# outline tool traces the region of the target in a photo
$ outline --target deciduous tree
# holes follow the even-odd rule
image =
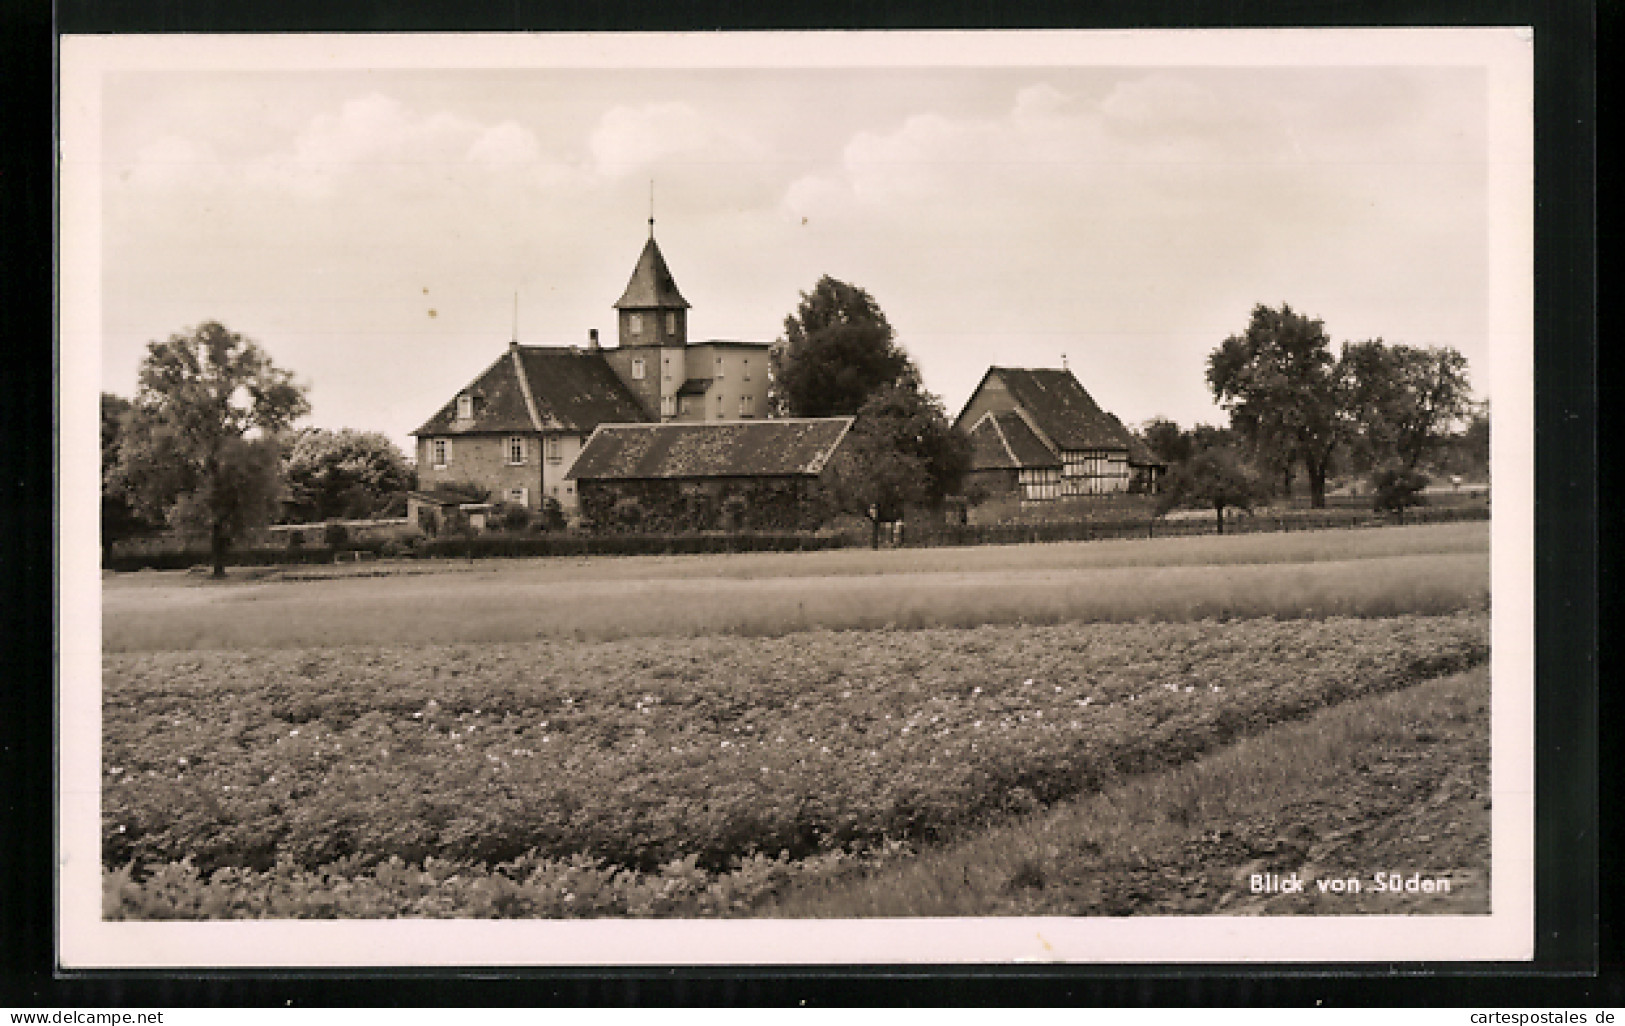
[[[1264,487],[1258,476],[1234,449],[1229,447],[1215,447],[1200,451],[1189,459],[1171,469],[1164,482],[1157,506],[1159,515],[1175,508],[1206,508],[1215,510],[1218,533],[1224,533],[1224,511],[1229,508],[1250,509],[1263,497]]]
[[[1141,428],[1141,437],[1153,454],[1170,466],[1176,465],[1191,457],[1195,452],[1192,436],[1172,420],[1159,417],[1146,422]]]
[[[945,498],[958,490],[971,464],[970,442],[949,423],[939,399],[910,384],[880,388],[863,404],[829,474],[837,506],[870,519],[873,545],[878,546],[880,524],[901,519],[907,506],[939,507]]]
[[[283,471],[288,488],[287,513],[296,520],[359,519],[377,515],[415,485],[415,474],[398,447],[381,433],[344,429],[337,431],[309,427],[297,433],[283,454]]]
[[[1387,346],[1379,339],[1344,346],[1343,361],[1347,375],[1348,405],[1361,456],[1371,466],[1396,461],[1413,471],[1442,447],[1472,411],[1466,359],[1456,350],[1446,347]]]
[[[1278,310],[1262,305],[1254,306],[1246,332],[1230,337],[1208,357],[1207,381],[1216,399],[1230,414],[1232,428],[1248,442],[1259,461],[1289,480],[1291,467],[1301,461],[1309,479],[1312,506],[1323,507],[1332,457],[1345,428],[1343,375],[1321,321],[1299,314],[1284,303]]]
[[[140,370],[140,388],[121,448],[119,471],[140,511],[185,533],[207,537],[215,576],[222,577],[229,544],[273,516],[280,492],[278,434],[309,410],[304,390],[287,371],[275,366],[258,344],[209,321],[193,329],[150,344]]]
[[[115,542],[150,532],[155,527],[137,512],[127,485],[119,471],[126,421],[133,409],[130,401],[114,394],[103,392],[100,401],[101,482],[100,505],[101,549],[105,563]]]
[[[893,328],[872,296],[862,288],[825,276],[818,281],[811,293],[802,293],[796,312],[785,319],[785,332],[770,356],[770,406],[778,416],[818,417],[855,414],[871,395],[883,387],[918,383],[918,373],[904,351],[896,345]]]
[[[1402,465],[1391,465],[1380,469],[1373,474],[1373,508],[1379,511],[1393,512],[1402,520],[1406,508],[1427,504],[1423,492],[1429,482],[1427,477],[1413,469]]]

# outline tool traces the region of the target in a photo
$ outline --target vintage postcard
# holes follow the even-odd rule
[[[1530,32],[1502,29],[63,38],[61,44],[59,958],[63,967],[1373,962],[1527,960],[1533,956],[1533,82]]]

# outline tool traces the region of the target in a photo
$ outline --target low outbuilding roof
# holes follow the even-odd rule
[[[575,480],[661,480],[740,477],[803,477],[820,475],[851,428],[853,417],[833,417],[653,424],[603,424],[593,433],[566,477]]]

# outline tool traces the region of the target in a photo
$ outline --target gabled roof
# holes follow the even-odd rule
[[[991,411],[983,415],[969,433],[972,446],[972,470],[1061,467],[1061,461],[1032,430],[1023,416],[1018,411]]]
[[[628,425],[604,424],[596,430],[566,476],[576,480],[644,480],[763,476],[815,476],[820,474],[852,425],[853,417],[836,417]]]
[[[474,416],[466,421],[456,419],[456,396],[412,434],[419,436],[517,432],[566,431],[588,434],[603,422],[642,422],[649,418],[601,353],[562,347],[512,346],[460,393],[475,396]]]
[[[1069,370],[990,367],[978,392],[995,376],[1004,384],[1016,405],[1026,413],[1037,432],[1059,450],[1128,449],[1134,439],[1117,418],[1101,409]]]
[[[613,306],[618,309],[676,308],[688,309],[690,305],[680,294],[652,233],[640,256],[623,296]]]

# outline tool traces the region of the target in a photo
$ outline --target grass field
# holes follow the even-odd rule
[[[1314,746],[1278,726],[1482,664],[1488,656],[1488,536],[1483,524],[1398,529],[965,549],[542,561],[371,577],[210,582],[180,574],[127,574],[104,581],[103,851],[109,916],[526,915],[835,914],[872,907],[849,883],[859,874],[928,866],[927,856],[985,842],[983,869],[959,865],[968,909],[1123,913],[1132,896],[1057,885],[1077,874],[1024,840],[1064,803],[1104,791],[1136,817],[1182,807],[1186,825],[1226,815],[1224,801],[1281,793],[1284,785],[1182,784],[1184,799],[1131,788],[1183,766],[1225,766],[1226,746],[1257,743],[1248,759],[1310,768],[1386,742],[1366,728],[1335,729]],[[896,885],[919,899],[858,914],[928,914],[937,887]],[[1460,745],[1441,765],[1460,768],[1476,758]],[[1172,890],[1127,911],[1184,901]]]
[[[106,581],[103,594],[103,648],[108,652],[498,642],[540,639],[608,640],[638,636],[777,635],[819,629],[966,627],[997,623],[1110,622],[1260,617],[1381,616],[1488,608],[1488,532],[1482,523],[1377,530],[974,548],[513,562],[495,569],[313,580],[211,583],[180,573],[119,575]]]

